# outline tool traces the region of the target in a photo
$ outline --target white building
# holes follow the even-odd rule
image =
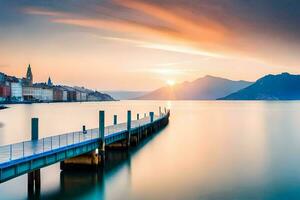
[[[53,89],[47,88],[41,88],[41,98],[40,96],[39,100],[48,102],[49,101],[53,101]]]
[[[76,101],[81,101],[81,92],[77,91],[76,92]]]
[[[87,101],[87,93],[83,92],[81,92],[81,101]]]
[[[67,101],[68,99],[68,92],[65,90],[63,90],[63,95],[62,99],[63,101]]]
[[[37,100],[49,102],[47,101],[53,101],[53,89],[40,87],[38,86],[24,86],[23,89],[23,95],[24,99],[29,100]]]
[[[17,82],[11,82],[10,86],[11,88],[11,99],[14,101],[23,101],[23,94],[22,85],[21,81]]]

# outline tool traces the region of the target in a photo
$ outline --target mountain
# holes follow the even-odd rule
[[[258,80],[253,84],[248,87],[219,99],[222,100],[300,100],[300,75],[294,75],[287,73],[283,73],[276,75],[268,75],[263,77]]]
[[[234,81],[222,78],[207,75],[207,76],[203,77],[191,82],[186,82],[172,86],[166,86],[149,93],[136,99],[147,100],[214,100],[246,87],[252,84],[251,82],[241,81]]]
[[[105,91],[105,93],[109,94],[111,96],[115,99],[120,100],[124,100],[133,99],[146,94],[148,92],[142,91]]]

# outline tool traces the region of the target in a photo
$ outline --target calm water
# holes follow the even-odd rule
[[[118,102],[21,105],[14,105],[9,109],[0,111],[0,145],[30,139],[30,117],[40,117],[40,136],[43,137],[63,132],[79,130],[84,123],[88,128],[96,127],[98,122],[98,110],[106,109],[106,124],[111,124],[113,114],[118,114],[120,122],[125,121],[126,110],[130,109],[135,113],[142,113],[158,109],[159,105],[171,108],[171,116],[169,126],[159,133],[143,143],[137,148],[125,153],[111,152],[105,169],[98,172],[84,172],[70,173],[60,172],[58,164],[42,169],[41,199],[165,199],[291,199],[300,199],[300,102],[242,102],[186,101],[169,102],[159,101],[122,101]],[[22,176],[0,185],[0,199],[27,199],[27,176]]]

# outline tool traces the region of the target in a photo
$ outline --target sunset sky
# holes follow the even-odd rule
[[[266,74],[286,71],[292,73],[300,73],[300,0],[294,0],[69,0],[0,0],[0,71],[20,77],[25,76],[27,64],[31,63],[35,82],[46,81],[50,75],[54,83],[84,86],[94,89],[105,90],[151,90],[168,83],[190,81],[208,74],[236,80],[240,79],[253,81]]]

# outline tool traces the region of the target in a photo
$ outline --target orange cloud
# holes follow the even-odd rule
[[[29,14],[49,16],[51,22],[101,30],[112,31],[121,35],[122,40],[132,39],[137,40],[146,41],[146,44],[136,45],[142,47],[184,53],[207,56],[219,56],[236,57],[245,59],[266,60],[272,60],[273,50],[259,44],[259,40],[262,41],[266,39],[252,33],[240,31],[246,26],[239,20],[229,16],[226,21],[221,21],[219,15],[219,20],[204,11],[211,8],[205,8],[196,13],[190,6],[182,7],[183,4],[165,4],[161,5],[157,1],[153,2],[142,0],[113,0],[108,3],[98,4],[92,8],[92,14],[88,12],[56,12],[49,10],[43,10],[36,8],[29,8],[25,11]],[[223,13],[221,7],[214,7],[213,12]],[[272,49],[281,48],[280,43],[273,44],[273,41],[268,46],[277,46]],[[285,58],[279,59],[284,61]]]
[[[134,11],[138,11],[148,15],[148,17],[153,17],[160,21],[164,21],[166,24],[153,24],[145,23],[135,20],[117,18],[115,19],[107,19],[77,16],[73,16],[67,13],[55,12],[31,8],[26,10],[27,14],[44,15],[53,17],[50,21],[55,23],[59,23],[95,29],[108,30],[120,33],[126,33],[147,39],[151,43],[163,43],[161,44],[141,45],[139,46],[150,48],[186,53],[208,55],[212,56],[218,54],[218,49],[215,44],[219,44],[224,40],[225,30],[224,28],[206,19],[199,20],[199,23],[192,22],[188,19],[171,12],[172,11],[166,11],[158,7],[144,3],[132,1],[128,1],[129,3],[118,1],[116,3],[121,6],[129,8]],[[197,48],[199,53],[195,53]],[[170,46],[177,46],[176,48]],[[98,9],[102,10],[104,9],[100,8]],[[178,47],[179,45],[181,50]]]

